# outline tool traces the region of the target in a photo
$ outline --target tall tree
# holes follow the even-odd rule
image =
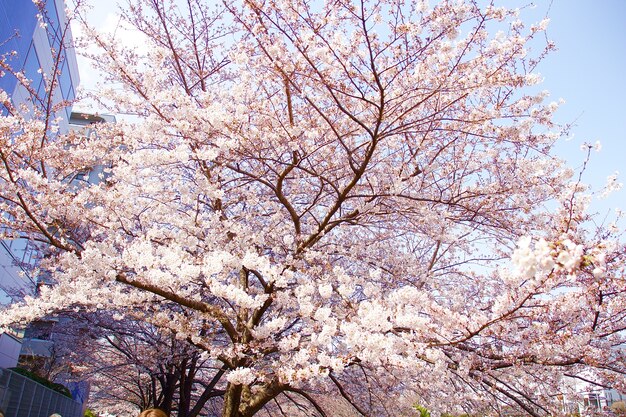
[[[64,363],[71,365],[71,377],[91,382],[90,408],[110,413],[128,412],[134,415],[147,408],[156,407],[180,417],[195,417],[210,407],[219,409],[219,403],[211,404],[224,393],[215,387],[225,373],[223,369],[215,369],[215,363],[184,340],[179,340],[172,331],[162,332],[150,325],[127,318],[114,320],[106,311],[95,314],[84,314],[68,316],[55,327],[56,348],[64,352]]]
[[[3,314],[0,323],[9,324],[66,309],[132,311],[153,327],[174,331],[226,369],[222,416],[250,417],[286,398],[309,405],[320,415],[333,415],[315,394],[331,391],[364,416],[398,415],[417,403],[439,412],[499,412],[508,407],[536,416],[558,413],[563,374],[624,389],[624,353],[616,347],[623,343],[626,315],[623,247],[609,229],[589,232],[585,188],[550,150],[563,131],[550,120],[558,105],[531,88],[541,78],[533,71],[553,44],[542,45],[546,21],[526,28],[515,11],[471,0],[444,0],[429,8],[427,1],[380,1],[226,0],[214,9],[201,1],[133,0],[124,19],[147,36],[142,48],[130,50],[108,35],[89,32],[103,53],[96,58],[112,86],[98,95],[113,111],[139,115],[138,121],[98,127],[97,139],[65,134],[52,139],[41,121],[13,116],[0,119],[2,224],[46,245],[49,255],[42,266],[53,273],[54,285]],[[66,181],[73,173],[95,164],[109,166],[104,182],[79,189]]]

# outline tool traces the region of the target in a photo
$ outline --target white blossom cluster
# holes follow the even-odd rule
[[[116,112],[138,115],[137,120],[94,126],[91,139],[74,133],[49,137],[44,115],[27,119],[13,114],[1,117],[0,222],[7,236],[28,238],[40,245],[44,258],[39,268],[51,278],[38,294],[2,311],[0,326],[10,326],[58,312],[107,313],[113,321],[136,320],[202,353],[201,357],[225,373],[219,384],[225,404],[239,404],[240,411],[225,410],[223,415],[245,415],[246,407],[272,403],[282,393],[341,392],[376,416],[420,403],[436,414],[498,409],[493,403],[544,407],[548,415],[560,394],[559,374],[606,363],[597,376],[608,384],[626,371],[609,347],[624,343],[624,252],[615,230],[591,230],[586,208],[592,194],[563,163],[550,156],[551,147],[565,130],[551,121],[561,102],[548,102],[549,92],[526,89],[543,81],[532,69],[554,45],[542,42],[548,19],[526,28],[520,11],[463,1],[363,2],[362,8],[349,1],[308,3],[301,0],[220,2],[213,26],[209,18],[186,19],[176,7],[163,9],[177,28],[167,33],[139,8],[126,21],[149,34],[141,48],[132,48],[109,35],[86,31],[103,53],[87,52],[112,84],[93,98]],[[97,164],[105,167],[100,183],[77,186],[71,178]],[[612,176],[606,191],[620,187]],[[369,392],[381,392],[370,402]]]

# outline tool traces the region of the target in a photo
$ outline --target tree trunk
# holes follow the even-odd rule
[[[181,368],[180,374],[181,372],[179,387],[178,417],[188,417],[191,406],[191,395],[195,378],[195,366],[196,362],[193,358],[189,365],[189,369]]]
[[[222,415],[222,417],[243,417],[239,410],[240,402],[241,404],[242,385],[235,385],[228,382],[224,399],[224,405]]]
[[[180,377],[178,370],[174,370],[159,378],[161,385],[161,401],[155,402],[154,406],[161,409],[169,414],[171,412],[176,388]]]
[[[285,387],[276,380],[264,384],[260,387],[257,386],[253,395],[249,386],[228,384],[226,390],[224,397],[224,405],[222,417],[252,417],[266,405],[271,400],[284,391]]]

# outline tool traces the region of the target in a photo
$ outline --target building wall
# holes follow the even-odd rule
[[[16,55],[7,57],[7,63],[13,67],[21,69],[23,68],[30,49],[34,32],[37,22],[35,17],[37,10],[32,1],[20,0],[0,0],[0,41],[1,47],[0,54],[10,54],[11,51],[15,51]],[[17,81],[15,77],[10,74],[5,72],[4,76],[0,78],[0,88],[8,93],[11,97],[15,90]]]
[[[0,76],[0,88],[8,94],[13,106],[27,116],[34,114],[36,110],[45,111],[48,97],[52,106],[65,100],[72,101],[79,82],[78,69],[75,52],[71,45],[72,36],[66,16],[64,0],[44,0],[44,5],[41,10],[30,0],[0,0]],[[7,304],[16,298],[33,293],[37,290],[35,280],[29,273],[37,262],[37,254],[25,239],[0,241],[0,304]],[[0,368],[16,366],[22,344],[21,339],[16,335],[0,334]],[[67,131],[72,107],[65,107],[54,116],[63,119],[59,126],[61,131]],[[13,73],[22,72],[30,81],[30,90],[19,82]],[[50,80],[56,74],[56,84],[46,84],[43,74],[47,74]],[[0,115],[4,116],[9,113],[9,109],[0,104]]]
[[[44,110],[45,101],[39,102],[37,98],[46,97],[51,87],[44,82],[43,73],[52,75],[57,66],[59,70],[56,84],[52,92],[52,103],[58,103],[64,100],[73,101],[79,81],[78,70],[75,52],[71,45],[72,36],[65,13],[65,5],[63,0],[47,0],[42,10],[38,10],[32,0],[0,0],[0,57],[10,69],[16,72],[23,72],[30,81],[30,86],[35,95],[28,91],[7,68],[0,68],[3,74],[0,78],[0,88],[8,93],[14,107],[19,108],[23,105],[32,112],[36,109]],[[16,297],[27,294],[32,294],[35,290],[35,281],[28,273],[37,260],[32,248],[25,240],[7,240],[0,243],[0,304],[6,304]],[[61,118],[60,131],[67,131],[72,107],[65,107],[54,116]],[[5,107],[0,105],[0,114],[5,115],[9,112]],[[43,16],[38,21],[37,14]]]
[[[20,338],[15,335],[12,335],[8,333],[0,333],[0,368],[9,368],[14,367],[17,365],[21,349],[22,342]]]
[[[45,97],[50,87],[44,83],[43,74],[39,72],[40,68],[50,79],[56,67],[58,71],[58,79],[52,93],[53,103],[58,103],[64,100],[72,101],[75,97],[76,88],[80,82],[75,52],[71,46],[72,34],[65,13],[64,0],[47,0],[42,11],[38,10],[31,0],[0,0],[0,55],[4,55],[6,64],[15,72],[23,72],[27,79],[31,80],[30,86],[35,96],[19,83],[16,78],[10,71],[4,70],[5,75],[0,78],[0,88],[8,93],[14,105],[26,104],[28,108],[38,107],[36,97]],[[66,129],[70,116],[71,108],[67,107],[56,115],[62,119],[61,130]],[[5,115],[7,109],[0,109]],[[42,18],[37,18],[38,13]]]

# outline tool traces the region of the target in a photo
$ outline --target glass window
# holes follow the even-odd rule
[[[62,28],[61,28],[56,6],[56,2],[53,0],[49,0],[46,2],[45,9],[46,17],[48,26],[47,29],[48,38],[51,46],[56,50],[58,50],[60,46],[61,42],[61,38]]]
[[[40,93],[40,89],[43,79],[40,69],[41,68],[39,60],[33,43],[31,43],[25,62],[23,70],[25,74],[27,79],[31,80],[31,87],[35,92]]]
[[[600,402],[599,395],[596,393],[589,393],[587,398],[584,398],[584,405],[593,409],[600,409]]]
[[[59,85],[61,89],[63,98],[66,100],[71,100],[74,98],[70,96],[73,94],[71,75],[69,68],[65,59],[63,56],[64,61],[62,63],[61,68],[61,72],[59,78]]]

